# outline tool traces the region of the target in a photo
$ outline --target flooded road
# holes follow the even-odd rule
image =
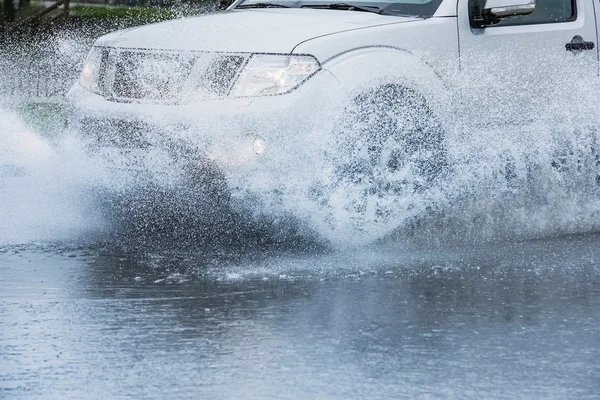
[[[477,155],[484,162],[458,166],[439,191],[414,199],[397,232],[376,232],[351,250],[344,245],[358,241],[354,231],[344,231],[345,214],[334,224],[329,211],[320,218],[309,182],[298,173],[299,162],[275,171],[289,177],[289,194],[280,198],[250,199],[240,213],[199,226],[194,219],[174,228],[162,212],[152,221],[163,230],[148,229],[148,216],[124,205],[136,204],[137,196],[128,197],[129,179],[117,179],[94,162],[79,140],[64,131],[60,105],[13,106],[18,111],[0,111],[0,395],[0,399],[167,398],[235,399],[516,398],[600,399],[600,190],[596,147],[587,143],[598,131],[569,118],[566,131],[537,126],[533,132],[505,132],[500,144],[497,131],[476,132],[481,152],[466,147],[459,156]],[[82,60],[90,45],[73,38],[57,40],[48,60],[49,68],[62,59]],[[27,85],[0,82],[24,97],[48,97],[69,87],[70,81],[24,94]],[[266,195],[287,194],[269,180],[244,175],[236,179],[267,187]],[[143,186],[141,204],[160,204],[159,211],[172,211],[176,202],[150,196]],[[10,58],[0,56],[0,70],[13,70]],[[581,104],[589,103],[595,117],[598,103],[578,100]],[[16,57],[13,65],[31,65]],[[535,147],[520,140],[534,137]],[[295,215],[298,228],[285,217]]]
[[[219,398],[561,398],[595,399],[600,396],[600,236],[587,235],[452,249],[426,249],[408,245],[381,245],[360,250],[306,254],[283,252],[248,255],[198,249],[174,253],[127,254],[110,248],[74,248],[45,245],[8,246],[0,248],[0,398]]]

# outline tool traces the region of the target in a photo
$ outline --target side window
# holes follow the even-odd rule
[[[535,11],[531,14],[506,18],[497,23],[488,27],[524,25],[555,23],[573,21],[577,18],[576,7],[576,0],[537,0]],[[470,10],[482,9],[486,0],[469,0],[476,4]]]

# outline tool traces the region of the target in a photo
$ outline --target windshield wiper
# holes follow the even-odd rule
[[[259,3],[242,4],[238,6],[234,7],[237,9],[250,8],[289,8],[291,7],[286,5],[275,3],[257,2]]]
[[[308,4],[302,5],[299,7],[304,8],[325,9],[340,10],[359,11],[375,13],[380,14],[384,11],[379,7],[375,6],[365,5],[360,6],[344,3],[333,3],[329,4]]]

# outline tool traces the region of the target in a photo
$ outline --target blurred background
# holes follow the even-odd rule
[[[93,26],[98,24],[105,25],[121,26],[129,24],[142,23],[167,19],[182,15],[214,9],[218,1],[210,0],[84,0],[80,1],[64,0],[41,1],[21,0],[1,0],[0,4],[1,8],[0,17],[0,27],[5,37],[18,31],[52,27],[56,29],[63,29],[78,25],[88,24]]]

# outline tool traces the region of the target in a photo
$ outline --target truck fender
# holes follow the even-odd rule
[[[446,129],[450,128],[453,112],[451,91],[444,84],[441,78],[432,67],[428,65],[413,54],[405,50],[391,47],[378,46],[355,49],[332,57],[322,63],[323,69],[327,70],[335,77],[346,92],[349,99],[354,99],[362,93],[388,85],[396,85],[417,92],[425,98],[428,105],[440,120]]]

